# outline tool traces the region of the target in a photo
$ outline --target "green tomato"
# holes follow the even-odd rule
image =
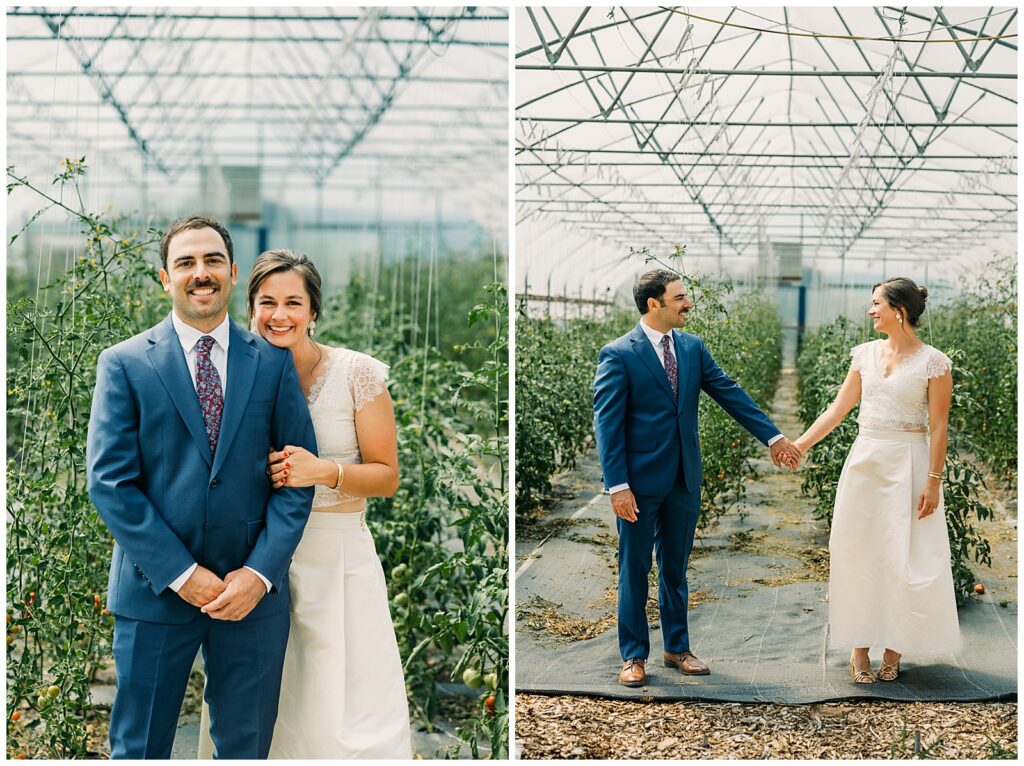
[[[60,687],[56,685],[51,685],[47,690],[48,697],[55,698],[60,694]]]
[[[479,671],[473,668],[467,668],[464,672],[462,678],[465,685],[473,690],[481,687],[483,683],[482,675]]]
[[[407,592],[402,592],[395,596],[394,603],[398,606],[403,608],[407,608],[410,603],[410,598]]]
[[[484,676],[484,683],[487,688],[492,691],[497,690],[499,681],[497,672],[492,672]]]

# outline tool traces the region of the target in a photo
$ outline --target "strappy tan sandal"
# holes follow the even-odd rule
[[[898,679],[900,672],[900,665],[901,655],[894,664],[886,663],[883,658],[880,662],[880,665],[877,674],[877,680],[885,682],[891,682]]]
[[[852,655],[849,662],[851,678],[856,684],[868,684],[875,683],[876,679],[870,667],[870,662],[867,669],[861,669],[856,667]]]

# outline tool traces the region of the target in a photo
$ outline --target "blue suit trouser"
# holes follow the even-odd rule
[[[115,617],[113,648],[117,679],[117,689],[110,720],[111,759],[170,759],[180,710],[195,657],[201,646],[207,670],[206,699],[210,706],[211,730],[217,758],[267,759],[276,720],[282,670],[289,629],[288,609],[252,621],[221,621],[203,615],[186,624],[161,624]]]
[[[681,466],[672,490],[665,496],[634,495],[639,511],[636,523],[617,518],[619,538],[618,629],[619,648],[624,661],[635,658],[647,659],[651,653],[646,609],[648,596],[648,577],[652,564],[652,547],[656,553],[659,577],[659,609],[665,652],[678,653],[690,649],[687,619],[688,591],[686,572],[700,510],[700,490],[688,491],[684,484]]]

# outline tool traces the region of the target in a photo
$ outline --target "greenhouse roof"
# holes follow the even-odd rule
[[[507,178],[507,10],[502,8],[274,8],[14,7],[7,10],[8,161],[24,172],[53,172],[62,157],[86,155],[111,188],[130,186],[145,171],[154,190],[198,183],[204,167],[259,166],[265,187],[281,202],[314,188],[366,192],[375,187],[445,192],[459,198],[455,206],[505,223],[507,190],[494,179]]]
[[[766,246],[797,242],[808,265],[824,268],[846,261],[949,259],[962,265],[1016,244],[1017,188],[1016,8],[797,8],[620,7],[612,8],[527,8],[516,10],[516,161],[517,287],[552,279],[566,289],[615,284],[613,275],[631,246],[665,254],[682,244],[692,265],[738,272],[750,269]]]

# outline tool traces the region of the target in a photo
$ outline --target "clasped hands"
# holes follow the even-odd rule
[[[785,466],[791,469],[792,471],[796,471],[803,459],[803,452],[792,441],[785,437],[783,437],[772,444],[770,448],[771,457],[773,464],[777,467],[781,467]]]
[[[238,621],[248,615],[266,593],[266,587],[262,580],[252,571],[243,567],[228,573],[223,580],[211,571],[200,564],[178,591],[179,596],[214,619],[229,621]]]

